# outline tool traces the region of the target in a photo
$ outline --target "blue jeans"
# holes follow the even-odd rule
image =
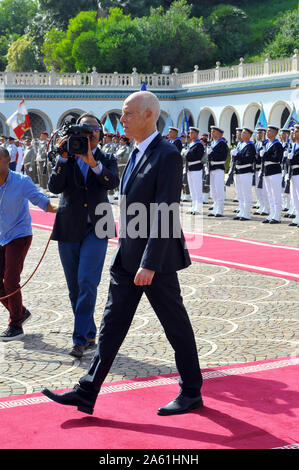
[[[96,338],[97,329],[94,320],[94,310],[96,302],[97,292],[97,288],[101,278],[102,270],[106,254],[108,241],[107,239],[99,239],[94,233],[92,227],[89,227],[85,237],[82,242],[58,242],[59,254],[64,271],[69,292],[69,296],[74,314],[74,321],[73,344],[86,345],[88,339]]]

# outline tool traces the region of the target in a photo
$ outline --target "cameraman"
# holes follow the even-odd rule
[[[95,234],[95,225],[103,215],[96,215],[96,209],[99,204],[104,204],[106,209],[105,218],[109,218],[114,227],[112,210],[108,202],[107,191],[116,188],[119,184],[117,162],[113,155],[103,154],[98,145],[103,134],[101,122],[91,114],[85,113],[78,119],[77,124],[87,124],[93,127],[92,134],[84,134],[88,139],[88,151],[86,155],[70,155],[64,151],[66,143],[69,138],[67,134],[56,142],[56,150],[60,155],[50,177],[48,185],[50,191],[55,194],[62,193],[51,239],[58,241],[58,248],[68,287],[70,299],[74,315],[73,347],[70,353],[73,357],[81,358],[85,349],[95,344],[96,327],[94,320],[94,311],[98,287],[105,258],[109,236],[113,237],[115,234]]]

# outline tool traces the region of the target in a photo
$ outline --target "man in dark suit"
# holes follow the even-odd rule
[[[176,271],[191,265],[181,228],[178,223],[175,212],[179,213],[179,206],[182,176],[182,157],[174,146],[163,139],[156,129],[156,125],[160,112],[159,102],[155,95],[147,91],[140,91],[129,96],[124,102],[121,120],[126,136],[135,140],[135,146],[123,175],[120,187],[121,193],[121,206],[119,243],[111,265],[111,278],[108,299],[101,323],[97,350],[91,362],[87,373],[72,390],[63,394],[56,394],[44,388],[43,393],[53,400],[61,404],[76,406],[81,411],[91,414],[102,384],[127,333],[143,292],[147,296],[165,331],[166,335],[174,350],[176,363],[180,376],[180,393],[172,402],[157,410],[160,415],[180,414],[203,406],[201,395],[202,378],[192,326],[183,303]],[[152,211],[152,207],[156,208],[162,205],[176,209],[169,216],[169,223],[167,227],[163,227],[164,218],[159,210]],[[136,237],[132,237],[137,207],[145,215],[139,224],[141,233]]]
[[[118,186],[119,182],[117,164],[115,157],[111,155],[105,155],[98,147],[102,130],[102,124],[93,115],[85,114],[79,119],[78,123],[91,125],[94,132],[88,137],[89,147],[87,155],[69,155],[65,152],[58,160],[55,168],[50,177],[48,185],[50,191],[55,194],[62,194],[53,230],[52,240],[58,240],[58,248],[68,287],[74,318],[73,345],[70,355],[78,358],[82,357],[84,350],[94,344],[97,329],[94,320],[94,311],[98,287],[106,254],[108,238],[115,236],[112,210],[108,202],[107,191]],[[100,219],[104,216],[111,219],[107,226],[112,229],[110,234],[97,229],[101,223]],[[100,203],[106,205],[108,215],[96,209]],[[62,149],[68,137],[66,136],[58,142],[57,146]]]

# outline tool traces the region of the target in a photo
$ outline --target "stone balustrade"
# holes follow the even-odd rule
[[[179,73],[176,68],[172,74],[146,74],[138,73],[135,67],[131,73],[126,74],[112,73],[98,73],[94,67],[92,73],[57,73],[53,69],[49,72],[13,72],[8,66],[8,70],[4,72],[0,72],[0,86],[11,89],[16,89],[20,88],[27,89],[37,88],[60,89],[74,88],[101,89],[140,89],[142,81],[145,81],[148,89],[174,90],[186,87],[191,87],[201,85],[215,84],[223,82],[234,81],[239,81],[272,77],[281,75],[298,75],[299,71],[299,61],[298,50],[295,48],[293,57],[271,60],[266,56],[265,62],[253,63],[245,63],[242,57],[239,64],[231,67],[222,67],[220,62],[217,62],[215,68],[206,70],[200,70],[196,64],[193,72],[183,73]]]

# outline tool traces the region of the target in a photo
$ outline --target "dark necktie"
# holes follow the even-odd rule
[[[136,156],[139,151],[139,149],[135,147],[131,154],[129,163],[123,179],[122,189],[124,190],[131,174],[135,166]]]

